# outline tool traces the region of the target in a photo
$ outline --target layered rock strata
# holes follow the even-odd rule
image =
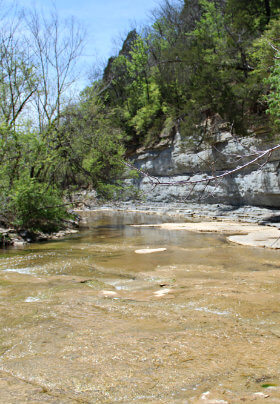
[[[238,139],[232,135],[225,124],[220,123],[210,136],[205,136],[205,140],[195,141],[191,139],[183,140],[178,132],[167,146],[152,148],[144,151],[140,151],[132,157],[131,161],[136,168],[148,174],[149,176],[142,175],[137,179],[129,181],[141,191],[146,201],[161,202],[183,202],[220,203],[237,206],[248,205],[275,208],[280,208],[280,151],[278,150],[272,153],[268,160],[263,159],[221,179],[212,181],[207,186],[207,182],[198,183],[195,187],[178,183],[186,180],[199,181],[213,175],[219,175],[244,165],[255,158],[260,151],[271,148],[276,142],[259,139],[252,135]],[[155,185],[158,181],[150,177],[156,177],[160,183],[166,183],[170,185]]]

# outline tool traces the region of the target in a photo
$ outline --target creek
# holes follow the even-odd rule
[[[279,358],[280,346],[280,251],[239,246],[228,242],[223,234],[201,234],[187,231],[167,230],[150,227],[134,227],[130,224],[150,224],[172,221],[170,217],[137,213],[102,211],[84,213],[84,226],[81,231],[62,240],[0,250],[0,403],[186,403],[201,403],[280,402]],[[159,248],[167,250],[148,254],[136,254],[135,249]]]

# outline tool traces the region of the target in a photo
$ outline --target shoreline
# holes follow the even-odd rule
[[[0,228],[0,250],[9,247],[20,247],[34,243],[39,242],[45,242],[54,240],[61,239],[69,235],[78,233],[80,229],[76,229],[70,228],[66,229],[50,234],[40,232],[32,234],[33,239],[29,238],[29,232],[17,232],[16,229],[10,228],[6,229],[4,228]],[[24,233],[28,234],[25,236],[21,235]]]
[[[147,225],[133,225],[133,227],[156,228],[167,230],[186,231],[200,233],[217,233],[226,235],[227,240],[236,244],[253,247],[259,247],[273,249],[280,249],[280,232],[278,228],[265,226],[256,224],[227,221],[210,221],[206,222],[200,221],[201,222],[185,223],[167,223]]]
[[[130,212],[164,216],[169,218],[185,220],[184,222],[176,223],[164,223],[156,225],[139,225],[139,227],[157,227],[169,230],[181,230],[206,233],[217,233],[225,234],[229,242],[245,246],[266,248],[271,249],[280,249],[280,210],[276,209],[271,209],[249,206],[236,207],[227,205],[222,205],[190,204],[186,205],[174,204],[148,204],[117,203],[100,206],[95,206],[90,209],[75,211],[78,212]]]
[[[280,228],[280,209],[275,209],[253,206],[236,206],[219,204],[177,203],[167,203],[123,202],[107,203],[102,205],[96,204],[96,202],[91,205],[83,208],[73,210],[77,213],[85,213],[97,211],[101,211],[131,212],[147,214],[164,215],[171,218],[198,219],[204,219],[220,221],[229,221],[249,223],[257,223],[262,225]]]
[[[92,202],[87,204],[73,210],[75,213],[85,215],[94,212],[126,212],[160,216],[178,222],[178,230],[194,231],[205,232],[220,232],[228,235],[227,239],[231,242],[250,246],[280,249],[280,209],[275,209],[252,206],[236,206],[219,204],[177,203],[167,203],[125,202],[113,202],[104,204],[96,203],[96,198]],[[80,226],[77,228],[70,227],[56,233],[50,234],[38,233],[34,239],[30,239],[23,233],[29,233],[24,231],[18,232],[13,228],[5,229],[0,227],[0,240],[1,248],[10,247],[20,247],[35,242],[44,242],[59,239],[78,232]],[[197,228],[199,223],[204,226],[204,230]],[[221,223],[225,224],[226,228],[221,231]],[[249,230],[248,225],[256,226]],[[233,226],[236,231],[231,231]],[[186,227],[186,222],[190,223]],[[247,227],[248,231],[243,229]]]

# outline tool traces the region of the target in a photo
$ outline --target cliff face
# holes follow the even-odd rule
[[[197,184],[193,190],[191,186],[171,185],[174,181],[193,180],[199,180],[214,173],[219,174],[242,165],[256,157],[256,151],[265,150],[272,147],[275,143],[260,140],[255,137],[248,137],[236,140],[223,123],[215,124],[210,122],[205,133],[208,140],[195,144],[189,140],[184,141],[178,132],[168,145],[162,148],[155,148],[140,152],[132,157],[134,166],[154,177],[158,177],[161,182],[172,183],[167,186],[159,185],[155,187],[151,186],[149,179],[145,177],[132,181],[144,195],[147,201],[160,202],[196,202],[229,204],[238,206],[243,205],[263,206],[275,208],[280,208],[280,151],[274,151],[266,165],[264,160],[259,161],[258,164],[251,165],[235,174],[230,175],[218,181],[212,181],[205,190],[205,183]],[[207,136],[207,130],[209,133],[211,127],[211,137]]]

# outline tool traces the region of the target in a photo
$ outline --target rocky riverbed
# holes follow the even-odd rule
[[[280,294],[279,251],[241,246],[228,242],[223,233],[201,233],[160,228],[155,226],[174,221],[169,215],[120,212],[105,210],[84,213],[84,227],[81,232],[60,240],[2,250],[0,256],[0,402],[4,404],[33,403],[85,403],[193,404],[280,403],[279,351],[280,347],[279,310]],[[154,253],[140,254],[135,251],[151,249]]]

